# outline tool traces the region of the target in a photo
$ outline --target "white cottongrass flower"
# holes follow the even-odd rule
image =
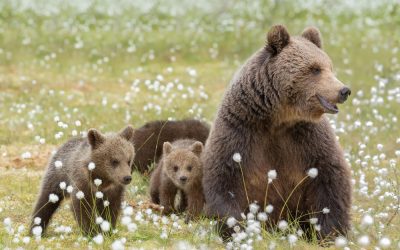
[[[317,218],[313,217],[315,218],[310,218],[309,220],[310,224],[317,224],[318,220],[318,218]]]
[[[110,230],[111,226],[109,222],[104,220],[100,225],[101,228],[103,232],[108,232]]]
[[[59,201],[59,197],[55,194],[51,193],[50,195],[49,193],[49,202],[53,203],[57,203]]]
[[[327,214],[330,213],[330,209],[326,207],[324,208],[323,208],[322,212],[323,214]]]
[[[160,236],[160,238],[165,240],[166,238],[167,240],[168,236],[167,232],[163,231],[162,232]]]
[[[62,161],[57,160],[57,161],[54,162],[54,165],[56,169],[61,169],[63,165]]]
[[[370,243],[369,237],[366,235],[361,236],[359,239],[358,237],[358,241],[357,241],[359,245],[364,246],[364,247],[369,245]]]
[[[385,237],[381,238],[379,241],[379,245],[384,249],[388,248],[388,246],[389,248],[391,244],[391,240],[389,238]]]
[[[270,183],[277,178],[277,172],[274,168],[273,170],[269,170],[267,174],[268,176],[268,183]]]
[[[132,216],[134,211],[132,206],[128,206],[124,208],[123,213],[124,215],[128,216]]]
[[[371,216],[367,214],[368,215],[364,215],[363,219],[362,217],[361,225],[364,226],[369,226],[373,224],[374,223],[374,219],[371,217],[373,216]]]
[[[95,194],[96,198],[101,199],[105,196],[104,195],[101,191],[97,191]]]
[[[73,189],[74,188],[70,185],[69,185],[66,190],[67,190],[67,193],[72,193]]]
[[[104,240],[104,239],[102,235],[103,234],[100,234],[96,235],[94,238],[93,236],[93,240],[96,244],[100,245],[103,244]]]
[[[84,198],[85,195],[84,194],[82,191],[78,191],[76,194],[76,196],[79,200],[83,198]]]
[[[265,211],[265,212],[270,213],[272,213],[274,208],[273,205],[270,204],[266,206]]]
[[[126,226],[130,224],[132,221],[131,217],[127,216],[123,216],[121,219],[121,224],[126,225]]]
[[[43,230],[41,226],[35,226],[34,228],[33,226],[32,233],[33,235],[37,237],[41,236]]]
[[[127,226],[128,231],[131,232],[135,232],[137,229],[137,225],[134,223],[129,223]]]
[[[226,223],[230,229],[231,228],[237,223],[237,220],[233,217],[229,217],[226,222]]]
[[[113,250],[124,250],[124,244],[122,240],[116,240],[112,243],[111,248]]]
[[[81,126],[81,123],[78,119],[77,121],[76,119],[75,124],[77,127]]]
[[[104,207],[108,207],[110,203],[108,200],[105,200],[103,203],[103,205]]]
[[[234,161],[238,163],[240,163],[242,159],[240,153],[234,153],[233,158]]]
[[[279,220],[278,227],[279,229],[283,231],[287,229],[288,225],[288,224],[285,220],[281,220],[280,222]]]
[[[264,222],[268,219],[268,215],[264,212],[260,212],[262,213],[258,213],[257,216],[258,221]]]
[[[67,182],[60,182],[59,185],[60,189],[65,190],[67,186],[66,183]]]
[[[318,169],[316,168],[310,168],[307,173],[307,174],[310,178],[314,178],[317,177],[318,173]]]
[[[100,224],[105,220],[101,217],[99,216],[97,217],[96,218],[95,223],[99,225]]]
[[[29,244],[30,240],[30,237],[26,236],[27,237],[23,237],[22,242],[25,244]]]
[[[341,248],[346,246],[348,242],[346,238],[342,236],[340,236],[336,238],[335,241],[335,245],[337,248]]]
[[[101,179],[97,179],[97,177],[94,181],[94,183],[97,187],[101,185],[102,184],[102,180]]]
[[[380,151],[382,151],[383,147],[383,145],[381,144],[377,144],[377,149]]]
[[[250,213],[255,214],[257,213],[259,209],[259,205],[255,203],[251,203],[249,207]]]
[[[88,164],[88,170],[91,171],[95,169],[95,163],[91,162]]]
[[[8,217],[3,220],[3,224],[7,227],[11,227],[12,223],[11,218]]]
[[[41,221],[41,218],[39,217],[35,217],[34,220],[34,225],[40,225]]]
[[[298,239],[296,235],[292,234],[291,234],[289,235],[288,236],[288,241],[291,247],[292,246],[296,244],[294,243],[296,243]]]

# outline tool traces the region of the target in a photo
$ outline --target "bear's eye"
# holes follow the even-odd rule
[[[113,159],[111,160],[111,164],[113,167],[117,167],[119,165],[119,161],[115,159]]]
[[[188,166],[187,169],[189,172],[192,170],[192,166]]]
[[[177,172],[178,170],[178,166],[174,166],[173,168],[174,172]]]
[[[317,75],[321,73],[321,68],[317,66],[312,66],[310,69],[312,73],[312,74]]]

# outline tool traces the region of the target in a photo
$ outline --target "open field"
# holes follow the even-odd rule
[[[128,227],[119,222],[116,233],[100,244],[81,236],[69,210],[69,202],[65,202],[53,220],[46,237],[39,239],[27,238],[27,229],[42,175],[53,150],[70,138],[95,127],[103,131],[117,131],[129,123],[136,127],[154,119],[179,119],[193,117],[212,122],[223,93],[237,68],[254,52],[264,45],[266,34],[270,26],[277,23],[285,24],[292,34],[298,34],[309,25],[318,26],[323,36],[325,49],[332,59],[338,78],[351,87],[353,93],[349,101],[339,107],[341,113],[329,116],[352,168],[354,189],[353,229],[348,238],[347,246],[351,249],[371,249],[378,248],[400,249],[400,125],[400,1],[394,1],[306,1],[300,4],[293,1],[198,1],[121,1],[118,5],[109,0],[89,1],[50,1],[2,0],[0,6],[0,248],[55,249],[109,248],[120,243],[127,248],[204,249],[224,249],[224,245],[213,230],[212,221],[205,219],[185,225],[182,217],[161,218],[156,211],[148,210],[148,178],[135,173],[125,200],[134,207],[133,213],[125,212],[135,226]],[[278,249],[319,249],[317,242],[306,243],[299,235],[298,241],[289,243],[288,235],[297,233],[294,227],[285,232],[261,232],[262,240],[253,242],[241,241],[242,248],[252,245],[256,250],[274,246]]]

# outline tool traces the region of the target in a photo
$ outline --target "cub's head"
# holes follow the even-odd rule
[[[131,182],[131,167],[135,154],[134,147],[130,141],[132,138],[135,130],[129,125],[118,133],[105,135],[94,129],[90,129],[88,132],[88,140],[91,147],[91,159],[95,164],[95,169],[92,170],[95,177],[100,179],[104,182],[127,185]]]
[[[332,63],[329,57],[322,49],[322,39],[319,30],[313,27],[305,29],[301,36],[295,36],[291,37],[285,27],[281,25],[277,25],[272,27],[267,36],[267,44],[265,48],[270,53],[270,58],[267,67],[268,76],[277,90],[280,101],[283,105],[285,111],[290,118],[305,120],[314,120],[318,119],[325,113],[337,114],[338,110],[337,104],[345,102],[351,93],[350,89],[337,79],[335,76]]]
[[[186,148],[173,148],[173,145],[167,141],[163,145],[163,164],[164,170],[168,176],[174,183],[177,186],[183,189],[191,186],[195,182],[201,180],[202,176],[202,165],[200,160],[200,156],[203,150],[203,145],[200,141],[195,141],[190,147]]]

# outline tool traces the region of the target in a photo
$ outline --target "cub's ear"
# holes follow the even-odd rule
[[[172,150],[172,144],[168,142],[164,142],[163,147],[163,155],[165,155],[165,156],[169,154]]]
[[[92,149],[94,149],[98,147],[100,145],[105,141],[105,138],[98,130],[94,129],[90,129],[88,132],[87,136],[89,141],[90,146],[91,144]]]
[[[285,26],[281,25],[275,25],[270,29],[267,35],[267,49],[268,49],[275,55],[280,53],[284,47],[288,45],[290,41],[290,36]]]
[[[130,125],[128,125],[128,126],[119,132],[119,135],[129,141],[133,138],[134,132],[135,132],[133,127]]]
[[[322,48],[322,40],[320,32],[316,27],[307,27],[303,32],[301,36],[312,42],[314,44],[319,48]]]
[[[197,141],[191,145],[190,150],[194,153],[199,156],[202,153],[203,149],[203,144],[199,141]]]

